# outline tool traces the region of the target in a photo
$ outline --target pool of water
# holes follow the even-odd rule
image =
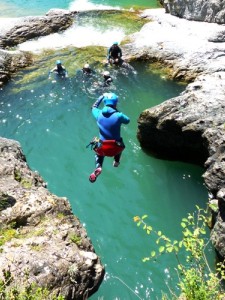
[[[163,161],[147,155],[140,147],[136,137],[137,122],[140,112],[180,93],[184,87],[152,73],[150,67],[146,64],[134,64],[130,70],[115,68],[110,69],[114,79],[110,90],[116,92],[120,98],[118,108],[131,118],[130,124],[122,128],[126,149],[123,154],[119,168],[113,168],[111,158],[105,160],[103,172],[95,184],[91,184],[88,180],[89,175],[94,169],[94,152],[85,147],[98,132],[97,127],[91,113],[91,105],[100,94],[105,91],[95,86],[92,80],[83,80],[75,71],[66,79],[54,78],[48,79],[47,58],[33,67],[21,72],[1,91],[0,114],[1,125],[0,136],[18,140],[21,144],[31,169],[39,171],[48,184],[50,191],[60,196],[68,197],[74,212],[85,226],[97,252],[106,268],[106,274],[105,279],[99,290],[91,299],[135,299],[139,297],[143,299],[157,299],[161,294],[161,290],[165,290],[165,283],[169,278],[175,264],[174,260],[165,257],[158,263],[151,264],[142,262],[142,258],[148,254],[154,245],[149,237],[134,224],[133,217],[137,215],[149,214],[149,222],[156,228],[163,231],[172,238],[178,238],[180,234],[180,219],[188,213],[195,210],[195,205],[204,206],[207,199],[207,194],[201,177],[202,169],[196,166],[178,162]],[[97,73],[95,80],[101,82],[101,74]],[[40,64],[44,70],[40,75]]]

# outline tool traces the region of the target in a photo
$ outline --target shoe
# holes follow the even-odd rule
[[[121,162],[118,162],[114,161],[113,164],[114,167],[118,167],[120,163]]]
[[[102,168],[100,167],[96,169],[95,170],[89,177],[89,181],[93,183],[96,181],[97,177],[101,174],[102,170]]]

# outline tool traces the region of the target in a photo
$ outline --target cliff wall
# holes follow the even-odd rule
[[[188,20],[192,20],[199,21],[214,23],[223,24],[225,23],[225,0],[162,0],[161,3],[165,6],[169,13],[180,18],[184,18]]]
[[[77,217],[73,215],[69,202],[66,198],[61,198],[50,193],[46,187],[46,184],[38,173],[31,171],[27,163],[24,155],[18,142],[11,140],[0,138],[0,252],[0,279],[4,278],[4,273],[7,272],[11,275],[6,282],[6,287],[22,290],[34,284],[39,287],[45,288],[50,292],[49,299],[53,299],[53,295],[62,295],[69,300],[81,300],[86,299],[98,290],[104,276],[104,268],[101,263],[100,259],[96,254],[92,244],[84,228]]]

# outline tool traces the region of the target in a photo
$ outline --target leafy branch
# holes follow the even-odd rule
[[[155,230],[153,227],[146,222],[147,215],[140,216],[136,216],[133,218],[135,223],[145,231],[147,235],[155,236],[155,242],[158,247],[157,251],[151,251],[149,256],[143,258],[143,262],[155,260],[162,254],[174,254],[177,262],[178,287],[183,298],[181,299],[190,300],[215,300],[224,299],[225,295],[221,283],[225,278],[225,274],[224,261],[216,264],[214,272],[211,270],[205,253],[207,247],[211,240],[206,236],[207,232],[207,211],[204,210],[196,206],[197,210],[181,220],[181,224],[182,236],[181,240],[172,240],[160,231]],[[170,298],[164,295],[163,299],[176,299],[180,298],[170,291]],[[185,258],[182,264],[181,251],[185,253]]]

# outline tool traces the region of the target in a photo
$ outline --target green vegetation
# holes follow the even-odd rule
[[[225,277],[224,262],[216,263],[215,270],[211,270],[209,263],[205,254],[205,251],[210,241],[206,234],[208,220],[206,211],[197,207],[197,212],[192,214],[188,214],[187,218],[183,218],[181,222],[182,234],[182,238],[180,241],[176,240],[172,240],[165,235],[160,231],[155,231],[152,226],[148,225],[145,221],[147,215],[134,217],[134,221],[145,230],[148,235],[154,234],[157,251],[152,251],[148,257],[143,258],[143,262],[155,260],[162,254],[174,254],[177,262],[178,286],[181,295],[177,296],[170,288],[170,296],[164,294],[162,297],[163,300],[172,300],[176,299],[189,300],[214,300],[225,299],[225,293],[221,284]],[[183,258],[183,252],[185,252],[185,258]],[[181,250],[183,251],[181,256]]]
[[[14,238],[18,237],[19,235],[19,234],[15,228],[15,223],[12,223],[10,224],[6,227],[0,227],[0,246],[4,245],[7,242]]]
[[[75,235],[71,235],[70,238],[70,240],[77,245],[80,246],[82,242],[82,238],[81,237],[74,234]]]
[[[16,181],[20,182],[23,187],[29,189],[31,188],[32,184],[32,179],[23,178],[19,170],[15,169],[14,172],[14,177]]]
[[[13,279],[10,270],[3,270],[3,279],[0,280],[0,299],[3,300],[62,300],[66,299],[62,296],[51,295],[49,290],[46,288],[42,288],[38,287],[35,283],[30,284],[22,289],[15,286],[16,287],[11,287],[10,284],[12,283]]]

